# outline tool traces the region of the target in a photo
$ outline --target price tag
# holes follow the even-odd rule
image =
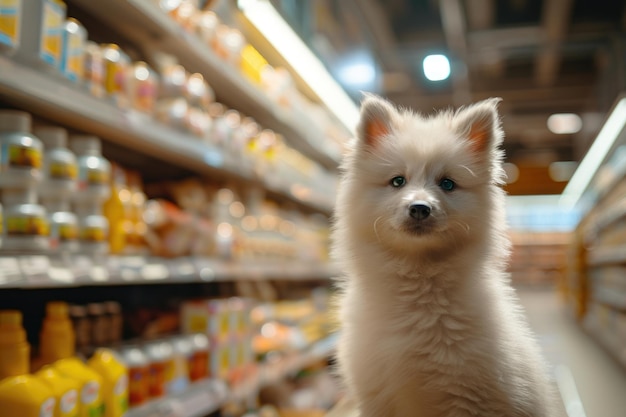
[[[168,262],[170,270],[170,275],[173,280],[179,280],[188,281],[192,280],[197,276],[198,272],[193,262],[189,259],[180,259],[178,260],[173,260]]]
[[[39,256],[26,256],[20,257],[20,267],[24,276],[29,283],[40,284],[46,284],[51,282],[48,272],[50,265],[49,257],[37,255]]]
[[[122,280],[127,281],[133,281],[138,280],[142,278],[142,270],[145,264],[145,260],[140,257],[124,257],[120,259],[120,276]]]
[[[22,275],[17,258],[13,257],[0,257],[0,285],[8,285],[12,283],[15,283],[23,279]]]
[[[164,264],[160,263],[150,263],[145,265],[141,269],[141,275],[143,279],[151,281],[156,280],[164,280],[169,278],[169,270]]]
[[[71,269],[77,281],[87,281],[91,279],[91,275],[92,263],[91,259],[85,255],[78,255],[72,258],[72,262]]]
[[[66,283],[68,284],[74,282],[74,276],[73,272],[69,269],[67,264],[63,258],[59,257],[50,257],[50,264],[48,272],[50,278],[53,282]]]

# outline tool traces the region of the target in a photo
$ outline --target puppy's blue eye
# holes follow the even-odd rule
[[[452,180],[448,178],[445,178],[440,181],[439,186],[439,187],[445,191],[451,191],[455,189],[456,187],[456,183]]]
[[[402,176],[397,176],[393,178],[392,178],[389,184],[396,188],[399,188],[405,185],[406,183],[406,178]]]

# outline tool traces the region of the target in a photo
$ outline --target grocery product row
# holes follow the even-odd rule
[[[262,163],[251,154],[270,153],[280,149],[284,134],[291,143],[295,141],[293,131],[278,129],[282,136],[260,126],[254,120],[215,102],[214,90],[202,74],[202,68],[192,73],[179,64],[175,49],[172,55],[156,52],[149,54],[150,65],[137,54],[134,60],[117,44],[99,44],[88,40],[88,32],[78,20],[66,17],[66,5],[60,0],[22,0],[2,9],[2,18],[10,22],[0,39],[4,52],[19,63],[41,70],[56,78],[63,77],[79,89],[113,104],[120,109],[137,112],[205,142],[219,147],[241,166],[253,164],[260,175],[264,175]],[[199,5],[192,1],[176,2],[137,2],[139,7],[174,19],[171,24],[178,22],[204,47],[200,54],[217,57],[221,73],[240,69],[235,79],[244,86],[259,90],[262,96],[267,96],[269,104],[284,102],[290,107],[296,107],[296,97],[304,100],[294,87],[288,71],[274,69],[244,38],[237,29],[222,24],[216,14],[209,10],[200,10]],[[332,141],[336,158],[329,158],[325,152],[317,151],[310,153],[328,167],[334,167],[340,152],[338,142],[319,129],[316,141],[319,148]],[[316,126],[303,110],[302,114],[312,128]],[[308,114],[325,114],[319,110]],[[315,147],[310,143],[306,150]]]
[[[7,412],[7,417],[54,416],[175,416],[180,417],[205,415],[223,408],[237,408],[244,404],[247,411],[272,403],[268,401],[259,402],[258,395],[263,387],[275,384],[318,362],[324,363],[334,349],[335,337],[330,332],[326,296],[317,290],[308,298],[293,301],[271,302],[258,302],[243,298],[184,300],[177,311],[137,307],[126,313],[118,302],[91,303],[86,305],[72,305],[59,301],[48,302],[36,338],[36,349],[28,342],[33,330],[24,328],[20,310],[0,310],[0,407]]]
[[[156,183],[143,187],[140,175],[111,163],[102,156],[100,139],[89,135],[72,135],[68,143],[68,133],[62,128],[46,126],[37,127],[31,135],[30,115],[17,111],[1,111],[0,116],[0,138],[3,156],[1,165],[0,190],[2,205],[2,237],[0,251],[26,251],[44,253],[79,253],[91,255],[117,254],[122,255],[149,255],[170,258],[189,256],[208,257],[241,261],[261,261],[265,260],[327,262],[328,219],[320,215],[306,215],[297,210],[285,208],[267,199],[263,190],[258,188],[239,188],[234,185],[202,182],[198,179]],[[154,198],[147,199],[146,191]]]

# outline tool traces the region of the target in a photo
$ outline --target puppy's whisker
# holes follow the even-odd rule
[[[377,226],[378,222],[382,219],[382,216],[380,216],[376,218],[373,225],[374,231],[378,241],[381,242],[381,240],[377,230]]]
[[[473,177],[477,177],[477,175],[472,169],[465,165],[461,165],[460,167],[463,168],[469,172]]]

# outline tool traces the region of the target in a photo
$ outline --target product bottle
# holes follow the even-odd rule
[[[30,133],[32,121],[28,113],[10,110],[1,110],[0,116],[0,188],[24,188],[31,187],[41,180],[42,150],[43,146],[40,140]]]
[[[48,365],[44,367],[34,375],[43,380],[54,393],[56,401],[54,411],[54,417],[77,417],[79,413],[79,401],[80,383],[76,380],[64,376],[52,367]]]
[[[49,225],[46,211],[43,206],[37,204],[36,191],[32,188],[27,189],[6,189],[2,191],[2,202],[4,210],[3,239],[3,249],[33,251],[44,251],[48,250],[50,246],[49,237]],[[5,174],[3,172],[0,177]]]
[[[103,393],[105,405],[105,417],[122,417],[128,408],[128,370],[121,360],[109,349],[98,349],[88,362],[88,365],[97,372],[103,378]]]
[[[61,200],[49,199],[42,202],[48,214],[48,219],[50,230],[49,236],[50,240],[50,250],[57,251],[64,253],[72,253],[77,251],[79,247],[78,238],[79,234],[78,221],[77,217],[74,213],[70,211],[68,200]]]
[[[84,64],[85,46],[87,39],[87,32],[80,22],[73,18],[69,18],[64,22],[62,38],[63,44],[60,64],[60,68],[63,75],[73,82],[79,83],[83,81],[84,71]]]
[[[113,165],[112,170],[111,194],[104,204],[103,208],[103,212],[109,223],[109,245],[110,253],[115,254],[121,254],[126,251],[127,245],[133,232],[133,226],[130,218],[131,214],[131,193],[126,184],[126,176],[122,168],[117,165]]]
[[[73,152],[67,148],[67,131],[63,128],[52,126],[34,128],[34,134],[43,142],[44,148],[43,177],[39,192],[42,198],[51,199],[69,199],[77,188],[77,180],[78,170],[77,159]]]
[[[80,387],[79,417],[102,417],[104,412],[104,405],[102,395],[102,379],[99,374],[92,370],[75,356],[75,337],[71,321],[69,317],[67,304],[62,302],[51,302],[46,306],[47,314],[42,327],[41,336],[41,355],[44,363],[49,364],[62,375],[78,382]]]
[[[18,311],[6,311],[0,311],[0,411],[3,416],[36,417],[53,417],[55,402],[54,395],[46,383],[29,374],[29,361],[30,347],[26,339],[26,335],[22,325],[22,314]]]
[[[73,356],[75,351],[75,336],[72,323],[69,317],[69,312],[68,305],[64,302],[54,302],[46,303],[46,316],[43,321],[42,328],[40,334],[40,355],[41,359],[44,364],[50,364],[62,359]]]

